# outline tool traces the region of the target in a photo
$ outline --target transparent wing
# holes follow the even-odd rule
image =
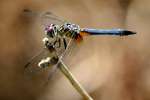
[[[44,68],[40,68],[38,65],[39,62],[43,59],[48,58],[46,57],[51,57],[55,55],[58,55],[60,59],[60,57],[62,57],[62,61],[64,61],[64,58],[69,56],[70,57],[72,50],[75,48],[76,44],[73,39],[69,40],[71,39],[66,39],[67,44],[67,48],[65,50],[63,46],[59,47],[61,48],[56,48],[56,53],[49,53],[51,52],[46,49],[46,48],[42,50],[36,55],[29,60],[24,67],[25,69],[24,68],[24,73],[27,78],[30,78],[39,76],[39,74],[45,72],[47,73],[48,70],[48,78],[46,84],[48,83],[48,82],[52,77],[55,72],[56,72],[57,68],[57,64],[52,66],[49,66]]]
[[[31,17],[38,18],[39,21],[41,25],[45,26],[44,27],[50,24],[55,24],[60,25],[66,22],[66,21],[63,20],[59,17],[50,11],[40,12],[36,12],[29,9],[24,9],[24,14]]]
[[[54,44],[57,45],[55,49],[55,50],[57,50],[52,53],[51,54],[49,50],[45,48],[40,51],[39,53],[34,56],[28,61],[24,67],[25,69],[24,70],[26,71],[24,71],[26,75],[28,75],[33,76],[42,72],[46,70],[47,68],[48,67],[44,68],[40,68],[38,65],[39,63],[42,59],[46,59],[48,57],[52,57],[57,55],[59,58],[65,51],[64,45],[62,40],[61,42],[60,40],[60,44],[58,43]],[[49,66],[52,67],[54,66]]]
[[[24,67],[25,68],[24,71],[24,75],[25,73],[28,77],[29,74],[29,76],[33,76],[42,72],[48,68],[40,68],[38,65],[39,62],[43,59],[48,58],[46,57],[51,57],[52,55],[52,53],[51,55],[47,49],[44,49],[41,51],[36,55],[29,60]]]
[[[46,12],[42,13],[41,18],[42,25],[46,26],[50,24],[54,24],[61,25],[65,23],[66,22],[51,12],[49,11]]]

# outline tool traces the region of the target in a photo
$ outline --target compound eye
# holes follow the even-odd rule
[[[55,24],[52,24],[48,25],[45,29],[45,31],[46,35],[52,38],[54,37],[54,26],[53,25]]]
[[[50,31],[54,28],[50,25],[48,25],[45,29],[46,32]]]

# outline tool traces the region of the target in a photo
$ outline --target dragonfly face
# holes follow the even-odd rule
[[[55,24],[51,24],[47,26],[46,25],[45,31],[46,35],[50,37],[50,38],[54,38],[57,34],[56,35],[57,31],[56,33],[57,29],[56,31],[56,25]]]

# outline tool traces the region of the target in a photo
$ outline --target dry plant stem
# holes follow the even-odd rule
[[[73,86],[80,94],[85,100],[93,100],[91,96],[87,93],[81,85],[75,78],[71,72],[69,70],[65,64],[61,61],[60,61],[58,65],[58,67],[60,70],[67,78]]]

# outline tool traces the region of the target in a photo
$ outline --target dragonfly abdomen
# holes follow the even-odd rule
[[[116,35],[123,36],[135,34],[137,33],[123,29],[94,29],[84,28],[86,29],[82,29],[81,32],[84,32],[89,34],[90,35]]]

